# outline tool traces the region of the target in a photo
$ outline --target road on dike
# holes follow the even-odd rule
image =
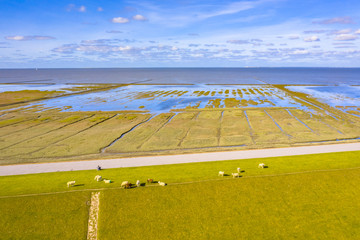
[[[42,163],[26,164],[10,165],[0,166],[0,176],[15,175],[29,174],[64,171],[89,170],[95,169],[99,164],[103,169],[110,168],[135,167],[144,166],[159,165],[202,162],[245,159],[287,156],[326,153],[352,151],[360,151],[360,142],[358,143],[335,144],[327,145],[307,146],[295,147],[249,150],[218,152],[187,154],[176,155],[158,156],[135,157],[100,160],[89,160],[66,162]]]

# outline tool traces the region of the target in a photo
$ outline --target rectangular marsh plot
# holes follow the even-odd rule
[[[168,149],[175,149],[180,147],[182,143],[183,138],[185,138],[191,126],[194,124],[195,120],[194,120],[199,113],[197,112],[182,112],[184,113],[179,113],[170,120],[172,121],[169,122],[149,139],[149,140],[143,144],[142,149],[143,150]]]
[[[106,152],[122,152],[141,151],[143,146],[152,136],[154,134],[160,130],[171,118],[175,114],[171,113],[163,113],[154,117],[150,120],[139,125],[130,132],[125,135],[108,148],[107,148]]]
[[[299,121],[293,116],[288,113],[287,110],[291,113],[293,111],[289,109],[285,110],[286,109],[274,109],[272,110],[266,110],[271,117],[272,115],[272,117],[283,130],[284,132],[285,133],[291,136],[291,141],[293,142],[297,142],[307,140],[312,140],[318,136],[314,133]]]
[[[287,143],[289,142],[289,138],[280,129],[274,122],[265,112],[264,110],[247,110],[246,112],[250,123],[252,127],[252,130],[255,143],[258,144],[267,143],[265,144],[272,143]]]
[[[338,138],[342,138],[344,136],[338,132],[334,129],[325,124],[318,121],[314,118],[310,118],[312,117],[307,113],[300,110],[291,110],[292,114],[305,124],[314,131],[317,135],[316,139],[319,140],[334,140]]]
[[[14,117],[10,117],[5,119],[1,119],[0,122],[0,131],[1,129],[1,128],[12,125],[17,123],[22,122],[26,120],[28,120],[31,118],[26,118],[21,116],[18,116]]]
[[[122,133],[129,131],[132,127],[150,117],[149,115],[133,114],[123,114],[113,117],[113,115],[104,115],[105,119],[101,118],[99,114],[94,117],[100,120],[94,123],[91,127],[81,132],[61,141],[54,144],[33,155],[40,154],[51,156],[69,156],[87,154],[92,154],[99,153],[101,149],[107,146],[117,138],[121,136]],[[104,122],[100,122],[104,120]]]
[[[187,136],[184,140],[182,146],[184,148],[197,148],[214,146],[218,146],[219,139],[220,135],[221,117],[222,111],[202,111],[196,119],[195,118],[194,124],[191,128]]]
[[[353,121],[344,120],[339,117],[336,119],[328,115],[315,115],[317,116],[313,116],[318,119],[324,124],[330,126],[330,128],[336,129],[336,131],[340,131],[340,135],[339,138],[356,138],[360,136],[360,129],[359,122]]]
[[[42,123],[43,122],[38,119],[39,115],[35,115],[25,121],[23,121],[3,127],[0,128],[0,135],[1,137],[10,135],[22,130],[33,127]]]
[[[66,124],[60,128],[54,130],[46,133],[18,143],[8,148],[3,150],[1,153],[2,156],[11,156],[30,153],[34,151],[39,150],[48,146],[52,144],[67,138],[95,124],[97,120],[98,120],[96,116],[78,115],[73,115],[59,121]]]
[[[243,111],[224,111],[223,117],[221,125],[221,131],[220,146],[222,146],[247,145],[251,144],[252,142],[250,134],[250,129]]]
[[[61,123],[61,118],[58,116],[52,116],[50,117],[40,117],[38,120],[41,124],[34,126],[35,127],[25,129],[21,131],[18,131],[13,134],[7,136],[1,137],[0,138],[0,149],[4,149],[5,148],[26,140],[43,134],[63,126],[67,124],[68,123],[62,122]]]

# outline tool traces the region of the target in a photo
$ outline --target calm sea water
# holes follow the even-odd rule
[[[309,85],[360,85],[360,68],[109,68],[105,69],[95,68],[90,68],[86,69],[0,69],[0,83],[54,83],[58,84],[73,83],[133,83],[168,84],[267,84],[287,84],[296,85],[300,84]]]

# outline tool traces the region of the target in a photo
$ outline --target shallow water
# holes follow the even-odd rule
[[[0,83],[58,83],[134,83],[143,82],[155,84],[223,84],[281,84],[294,85],[298,84],[311,85],[337,85],[341,84],[354,85],[360,85],[360,68],[109,68],[105,69],[97,68],[78,69],[0,69]]]
[[[95,92],[86,94],[69,96],[46,100],[32,104],[32,106],[40,106],[47,109],[61,109],[64,111],[111,111],[134,110],[142,110],[155,113],[168,112],[173,109],[206,108],[238,108],[261,107],[294,107],[305,110],[309,110],[282,91],[274,87],[262,85],[244,85],[240,86],[232,85],[191,85],[187,86],[181,85],[176,86],[162,85],[131,85],[101,92]]]

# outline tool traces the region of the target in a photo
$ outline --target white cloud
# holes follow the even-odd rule
[[[101,12],[105,10],[101,7],[99,7],[98,6],[97,11]]]
[[[82,7],[81,5],[78,11],[81,12],[86,12],[86,7],[82,5]]]
[[[304,40],[305,42],[309,42],[320,41],[319,37],[315,36],[310,36],[312,37],[304,38]]]
[[[114,23],[128,23],[129,21],[129,19],[127,18],[119,17],[115,17],[117,18],[113,18],[112,21]]]
[[[360,30],[359,28],[356,32],[355,30],[355,34],[360,34]]]
[[[309,51],[307,50],[296,50],[291,54],[298,55],[304,55],[309,54]]]
[[[350,34],[341,34],[337,36],[333,39],[335,40],[340,41],[347,41],[356,40],[357,38],[357,36]]]
[[[341,30],[340,30],[332,32],[332,34],[338,35],[343,34],[348,34],[353,30],[351,29],[343,29]]]
[[[21,41],[38,40],[51,40],[56,38],[49,36],[40,36],[36,35],[30,36],[23,36],[20,35],[16,36],[6,36],[5,39],[8,40]]]
[[[138,14],[139,15],[136,15],[132,17],[134,20],[141,21],[147,21],[148,19],[147,18],[143,16]]]
[[[313,21],[314,24],[326,24],[324,25],[331,24],[352,24],[355,22],[351,19],[353,18],[347,17],[337,17],[335,18],[327,19],[319,21]]]

